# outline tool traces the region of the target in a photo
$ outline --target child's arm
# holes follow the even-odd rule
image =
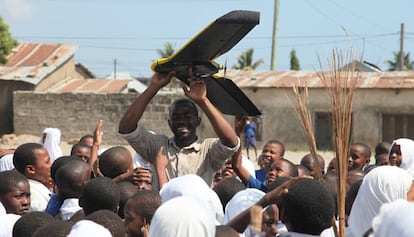
[[[103,125],[103,120],[99,120],[96,126],[94,133],[94,139],[91,151],[91,156],[89,160],[89,164],[91,169],[92,170],[95,177],[102,176],[103,176],[99,170],[98,163],[98,151],[100,146],[102,142],[103,135],[103,131],[101,130]]]
[[[232,156],[232,167],[235,172],[244,184],[247,184],[250,176],[250,174],[242,165],[242,146],[240,145],[239,149]],[[237,136],[241,139],[241,135],[246,122],[245,119],[244,120],[242,116],[236,116],[235,119],[235,132]]]
[[[164,184],[168,182],[168,178],[167,171],[166,171],[168,163],[168,159],[166,155],[164,154],[164,150],[162,146],[161,146],[159,151],[155,160],[154,166],[155,166],[158,178],[159,188],[160,191]]]

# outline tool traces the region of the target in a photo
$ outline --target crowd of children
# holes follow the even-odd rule
[[[169,83],[173,75],[155,73],[149,86],[133,103],[120,121],[119,132],[135,150],[135,155],[123,146],[113,146],[103,151],[99,150],[103,137],[103,121],[98,122],[93,134],[86,134],[72,148],[70,154],[63,154],[59,147],[60,129],[46,129],[39,143],[20,144],[15,150],[1,150],[0,181],[0,236],[86,236],[90,234],[97,236],[164,237],[174,236],[187,237],[199,236],[204,237],[258,236],[275,237],[335,236],[333,223],[337,215],[336,205],[337,189],[334,157],[325,168],[325,158],[306,154],[297,165],[285,157],[285,148],[283,142],[276,140],[267,141],[258,155],[256,164],[243,155],[241,143],[247,119],[236,116],[234,129],[220,114],[206,97],[206,86],[204,82],[192,77],[190,70],[189,88],[185,87],[184,92],[189,99],[179,99],[171,104],[168,123],[174,135],[172,138],[148,130],[139,122],[146,106],[161,88]],[[349,149],[346,204],[346,237],[375,236],[390,236],[383,233],[393,233],[386,226],[402,236],[410,236],[414,229],[410,225],[389,224],[396,220],[388,217],[387,212],[397,216],[399,210],[406,220],[414,218],[414,214],[403,211],[413,209],[414,191],[413,179],[414,171],[414,141],[405,137],[388,143],[382,142],[375,147],[375,164],[371,164],[371,147],[361,142],[352,143]],[[218,137],[204,139],[196,135],[196,128],[200,125],[199,108],[205,113]],[[251,223],[261,219],[259,230]],[[259,217],[253,214],[256,208],[260,210]]]

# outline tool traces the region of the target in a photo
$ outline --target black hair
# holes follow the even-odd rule
[[[269,192],[275,189],[287,181],[292,179],[292,177],[279,177],[277,178],[272,182],[267,185],[267,192]]]
[[[170,106],[169,109],[169,115],[171,115],[171,113],[174,107],[178,105],[182,106],[183,105],[187,106],[193,109],[195,113],[195,114],[198,118],[198,109],[194,102],[186,98],[176,99]]]
[[[79,142],[75,144],[74,144],[71,149],[70,155],[72,156],[76,156],[75,151],[80,148],[86,148],[90,150],[91,150],[91,146],[90,146],[87,144],[83,142]]]
[[[367,144],[359,142],[355,142],[357,143],[353,143],[352,145],[357,145],[363,147],[365,153],[367,158],[370,158],[371,156],[371,149]]]
[[[85,140],[89,138],[95,139],[94,138],[94,136],[90,134],[88,134],[83,136],[79,139],[79,143],[85,143],[86,145]]]
[[[285,147],[283,143],[281,141],[272,139],[272,140],[267,141],[266,144],[275,144],[280,146],[281,150],[281,157],[283,157],[285,153]]]
[[[310,176],[311,172],[306,166],[300,164],[296,164],[297,170],[298,168],[298,173],[300,173],[300,169],[304,174],[306,176]]]
[[[41,144],[37,143],[26,143],[17,147],[17,148],[14,153],[13,158],[13,164],[16,170],[22,174],[26,174],[25,173],[26,166],[31,165],[35,165],[36,163],[36,158],[34,152],[36,151],[34,150],[45,149]]]
[[[352,206],[355,200],[358,193],[360,187],[363,181],[364,180],[359,180],[355,182],[351,185],[351,186],[346,194],[345,203],[345,214],[349,216],[351,211]]]
[[[119,188],[113,181],[113,180],[107,177],[98,177],[92,179],[86,183],[81,192],[79,200],[79,205],[83,208],[85,215],[87,215],[95,211],[102,209],[107,209],[111,211],[116,211],[118,207],[120,196]]]
[[[55,179],[55,183],[59,191],[58,196],[63,199],[72,198],[79,198],[80,194],[85,182],[89,180],[90,176],[90,169],[88,164],[81,160],[73,159],[68,163],[64,165],[57,170]]]
[[[54,221],[54,218],[49,214],[45,212],[35,211],[34,212],[30,212],[24,215],[16,221],[13,227],[12,236],[15,237],[24,237],[31,236],[37,229],[50,222]]]
[[[225,207],[235,194],[240,191],[246,189],[246,187],[240,180],[235,177],[231,177],[233,178],[227,178],[223,179],[217,183],[213,189],[215,191],[219,198],[221,202],[224,211]]]
[[[388,142],[382,142],[378,143],[375,147],[375,157],[376,157],[382,154],[388,154],[391,144]]]
[[[74,156],[62,156],[58,158],[52,163],[50,171],[51,171],[51,177],[54,182],[55,180],[56,172],[57,172],[59,168],[70,162],[74,160],[78,160],[83,161],[80,157]]]
[[[42,237],[46,236],[55,237],[66,237],[70,232],[72,227],[72,223],[68,221],[65,221],[55,220],[53,221],[48,223],[39,228],[33,233],[32,237]]]
[[[286,164],[288,164],[289,168],[289,176],[293,177],[297,177],[298,175],[298,169],[296,165],[292,162],[284,158],[280,158],[279,161],[284,162]]]
[[[118,215],[122,218],[124,218],[124,207],[128,199],[132,196],[138,191],[136,186],[132,183],[128,181],[124,181],[117,183],[117,184],[120,190],[120,197]]]
[[[240,236],[238,232],[234,229],[231,227],[227,225],[218,225],[217,224],[216,229],[215,237],[238,237]]]
[[[162,201],[161,197],[158,191],[150,190],[140,190],[136,193],[131,197],[130,197],[128,201],[132,200],[138,203],[138,205],[135,209],[134,211],[144,220],[145,220],[147,224],[151,224],[151,221],[154,215],[156,210],[161,206],[162,202]]]
[[[324,187],[317,181],[309,179],[299,179],[290,187],[288,192],[285,195],[283,201],[283,221],[290,227],[289,231],[307,234],[319,235],[325,229],[330,228],[332,219],[334,216],[334,202],[332,197]]]
[[[21,182],[25,182],[28,183],[28,179],[22,174],[16,171],[11,170],[9,171],[4,171],[0,172],[0,195],[3,195],[15,188],[17,184]]]
[[[110,231],[112,236],[115,237],[125,237],[125,233],[126,235],[124,224],[122,220],[115,212],[108,210],[102,209],[104,210],[98,210],[86,216],[85,219],[90,220],[96,223],[101,225]]]
[[[125,162],[125,158],[126,158],[125,154],[127,154],[131,155],[129,150],[126,148],[122,146],[115,146],[108,149],[102,153],[99,157],[99,168],[103,175],[110,178],[114,178],[124,173],[126,173],[132,161],[133,160]]]

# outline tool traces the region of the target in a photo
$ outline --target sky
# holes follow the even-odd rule
[[[5,23],[9,25],[12,36],[20,42],[45,43],[60,43],[80,46],[75,54],[75,62],[83,64],[99,77],[104,77],[113,73],[115,62],[117,72],[128,72],[135,77],[149,77],[152,73],[150,67],[152,61],[160,57],[156,50],[164,48],[165,43],[170,42],[176,51],[213,20],[232,10],[251,10],[260,12],[260,23],[230,51],[216,59],[217,63],[226,64],[229,69],[236,63],[239,55],[250,48],[254,49],[253,60],[263,59],[264,63],[256,70],[261,71],[270,70],[275,0],[0,0],[0,13]],[[291,49],[295,49],[302,70],[313,71],[321,69],[319,62],[323,65],[330,59],[333,50],[341,51],[346,55],[353,49],[355,57],[377,65],[384,70],[389,69],[386,60],[394,60],[393,52],[400,50],[400,26],[404,22],[404,53],[410,52],[414,61],[414,0],[396,0],[392,1],[372,0],[279,0],[279,9],[277,31],[276,70],[283,71],[289,70],[289,57]]]

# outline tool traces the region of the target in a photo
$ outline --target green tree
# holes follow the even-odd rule
[[[237,64],[233,65],[233,69],[250,70],[255,70],[259,65],[263,63],[263,60],[261,59],[255,62],[253,62],[253,56],[254,50],[251,48],[243,52],[238,56],[237,60]]]
[[[386,62],[389,66],[388,72],[389,71],[396,71],[400,70],[400,55],[401,55],[400,51],[398,52],[393,52],[394,60],[387,60]],[[414,62],[410,60],[410,54],[408,51],[408,53],[404,55],[404,63],[403,67],[401,71],[413,70],[414,68]]]
[[[18,42],[14,39],[12,37],[9,31],[9,26],[3,22],[3,20],[1,16],[0,19],[0,64],[6,64],[7,62],[7,58],[6,58],[10,53],[13,48],[18,45]]]
[[[175,52],[174,47],[171,43],[168,42],[164,44],[164,49],[157,49],[157,53],[163,58],[166,58],[170,56]]]
[[[294,70],[298,71],[301,70],[300,65],[299,59],[297,58],[295,49],[292,49],[290,53],[290,70]]]

